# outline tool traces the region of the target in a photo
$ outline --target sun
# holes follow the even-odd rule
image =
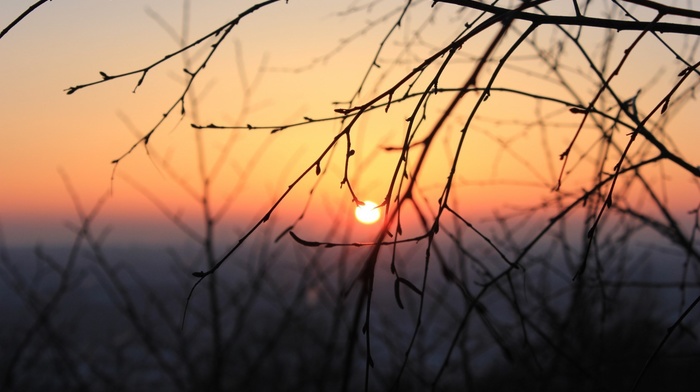
[[[367,225],[372,224],[378,221],[381,215],[381,212],[379,208],[375,208],[379,205],[371,201],[364,201],[364,205],[358,205],[355,210],[355,216],[358,221],[362,223]]]

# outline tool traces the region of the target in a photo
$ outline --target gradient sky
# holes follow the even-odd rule
[[[199,216],[196,202],[169,176],[161,158],[195,189],[198,183],[195,136],[188,123],[236,125],[278,125],[334,115],[332,102],[351,98],[390,23],[379,24],[324,60],[342,41],[400,3],[383,2],[374,9],[339,17],[337,13],[348,8],[317,0],[275,4],[257,12],[237,26],[194,86],[199,101],[180,122],[177,116],[165,122],[151,140],[151,159],[141,145],[118,165],[114,179],[111,161],[123,154],[154,125],[182,91],[184,59],[177,59],[151,71],[137,92],[132,94],[138,75],[83,89],[69,96],[64,93],[67,87],[100,79],[99,71],[115,74],[143,67],[180,47],[158,20],[182,32],[182,5],[171,0],[149,1],[66,0],[46,3],[0,40],[0,101],[0,222],[7,244],[57,243],[72,237],[64,222],[76,220],[75,208],[60,172],[66,175],[88,211],[105,192],[111,195],[98,220],[102,227],[110,225],[114,242],[166,242],[178,237],[178,232],[134,184],[141,184],[175,214],[196,221]],[[558,113],[564,124],[560,135],[551,136],[551,152],[543,151],[538,135],[523,137],[514,122],[532,121],[533,104],[494,93],[465,151],[457,194],[464,195],[462,206],[474,216],[488,215],[504,203],[533,202],[550,195],[552,175],[559,170],[557,157],[570,138],[577,121],[560,108],[544,107],[545,112]],[[207,131],[202,133],[208,168],[229,140],[232,147],[213,186],[212,202],[219,205],[234,189],[236,194],[224,224],[232,231],[248,226],[268,209],[296,176],[307,168],[340,129],[337,123],[322,123],[304,128],[292,128],[271,136],[268,131]],[[389,113],[373,113],[360,123],[353,144],[356,151],[353,182],[360,197],[381,201],[397,156],[375,147],[399,144],[410,105],[393,107]],[[681,66],[651,39],[614,83],[631,98],[641,83],[657,79],[640,101],[640,110],[648,112],[671,86]],[[320,185],[316,190],[306,220],[321,230],[340,205],[350,217],[350,195],[339,189],[344,151],[337,153]],[[449,42],[464,23],[449,5],[425,32],[426,44],[405,55],[402,63],[393,65],[383,86],[418,64],[423,54]],[[207,1],[192,4],[188,29],[189,42],[231,19],[253,2]],[[461,121],[465,120],[471,97],[455,124],[450,124],[423,179],[427,199],[434,200],[446,178],[450,152]],[[700,138],[697,128],[697,103],[691,103],[671,122],[675,151],[697,164]],[[698,182],[671,166],[663,175],[670,177],[668,194],[680,212],[698,206]],[[316,177],[305,179],[279,210],[279,226],[284,227],[300,215]],[[418,11],[388,44],[390,53],[402,53],[402,40],[410,40],[410,28],[424,23]],[[4,26],[35,1],[7,1],[0,3],[0,25]],[[514,71],[503,76],[502,82],[531,88],[535,82]],[[533,164],[534,171],[500,147],[506,140]],[[468,67],[449,72],[444,79],[461,82]],[[465,59],[484,50],[475,43],[461,52]],[[572,190],[581,189],[572,176],[565,184]],[[360,99],[366,99],[378,91],[368,87]],[[500,181],[501,185],[477,187],[483,181]],[[593,87],[583,87],[588,99],[595,93]],[[519,180],[528,183],[514,188],[506,185]],[[431,2],[419,3],[425,16]],[[201,52],[194,50],[194,61],[201,59]],[[261,65],[267,70],[256,80]],[[244,85],[253,86],[247,96]],[[542,88],[557,88],[543,83]]]

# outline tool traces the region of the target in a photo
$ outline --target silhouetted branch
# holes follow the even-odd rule
[[[50,0],[40,0],[33,4],[26,10],[16,18],[7,26],[0,32],[0,40],[13,28],[26,17],[31,13],[35,11],[36,9]]]
[[[659,343],[654,351],[651,355],[647,360],[644,366],[641,371],[637,377],[631,390],[633,392],[638,389],[641,381],[647,371],[667,341],[676,329],[680,326],[683,321],[688,315],[700,302],[700,296],[698,296],[688,307],[681,315],[667,330],[666,334]]]
[[[649,30],[661,33],[672,33],[696,35],[700,35],[700,26],[690,24],[674,23],[663,23],[659,22],[653,23],[653,28],[648,26],[649,22],[643,22],[596,18],[581,15],[573,16],[562,16],[535,14],[520,11],[511,16],[515,19],[527,21],[540,25],[573,26],[585,26],[617,30],[644,31]],[[436,2],[447,3],[485,11],[497,15],[503,15],[514,11],[474,0],[435,0]],[[691,10],[665,6],[656,3],[644,1],[634,2],[644,6],[652,5],[658,12],[658,17],[666,15],[681,15],[689,18],[700,19],[700,13]]]

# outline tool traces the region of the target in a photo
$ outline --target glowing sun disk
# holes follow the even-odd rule
[[[364,205],[358,205],[355,210],[355,216],[358,221],[364,224],[372,224],[378,221],[380,217],[381,213],[380,209],[376,208],[377,204],[371,201],[364,201]]]

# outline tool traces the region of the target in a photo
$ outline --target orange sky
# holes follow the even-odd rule
[[[179,47],[145,10],[146,5],[179,31],[182,12],[172,1],[122,2],[72,1],[47,3],[0,40],[0,101],[0,223],[8,244],[55,243],[72,237],[63,222],[75,220],[74,208],[59,171],[67,174],[88,210],[105,191],[112,194],[98,222],[112,227],[114,242],[165,242],[177,237],[177,231],[129,181],[143,185],[171,211],[195,222],[200,216],[197,202],[171,179],[157,157],[164,157],[190,186],[198,187],[196,151],[190,122],[244,125],[277,125],[334,115],[332,102],[351,98],[389,24],[385,23],[358,38],[337,54],[302,72],[282,71],[304,66],[330,52],[368,20],[380,16],[389,6],[344,17],[334,15],[345,7],[334,7],[323,1],[272,5],[240,23],[193,88],[200,96],[196,109],[188,105],[188,116],[167,121],[151,139],[152,160],[140,146],[119,165],[113,182],[111,161],[127,151],[139,135],[148,131],[182,91],[182,60],[178,59],[151,71],[135,95],[131,92],[139,77],[121,79],[65,95],[66,87],[99,79],[100,70],[110,74],[129,71],[154,61]],[[532,122],[535,107],[529,99],[515,99],[507,93],[493,93],[468,137],[454,191],[467,216],[485,217],[504,204],[535,203],[548,196],[560,163],[556,158],[570,140],[579,119],[557,105],[543,105],[543,113],[560,113],[553,119],[565,125],[549,136],[549,151],[544,149],[536,129],[523,137],[521,122]],[[234,189],[237,195],[223,224],[231,231],[258,220],[299,174],[309,166],[340,129],[338,123],[325,122],[269,135],[268,131],[206,131],[202,134],[209,168],[229,138],[234,138],[230,152],[212,186],[214,205],[220,205]],[[350,174],[359,197],[382,201],[398,155],[376,147],[400,144],[411,103],[369,114],[352,135],[355,154]],[[640,100],[639,109],[648,112],[676,80],[679,64],[651,39],[614,83],[627,98],[661,70],[666,71]],[[341,143],[330,166],[325,158],[321,167],[328,170],[314,194],[309,212],[299,229],[310,233],[323,231],[337,207],[351,215],[350,194],[340,189],[345,144]],[[446,180],[459,129],[477,96],[471,94],[441,134],[421,179],[423,195],[433,209]],[[380,60],[389,73],[381,86],[386,86],[417,65],[424,54],[450,41],[461,25],[452,8],[444,7],[436,24],[425,30],[425,40],[435,46],[419,46],[394,68],[386,57]],[[192,5],[190,38],[203,34],[241,12],[246,7],[221,0]],[[698,164],[697,104],[688,104],[670,125],[676,152]],[[699,190],[689,175],[668,166],[669,194],[680,212],[697,206]],[[276,224],[281,228],[291,223],[301,212],[316,179],[313,174],[301,182],[278,211]],[[520,70],[511,70],[498,81],[536,91],[557,89],[548,83],[527,78]],[[403,28],[388,44],[388,53],[401,53],[403,41],[411,39],[409,29],[423,22],[420,11],[404,23]],[[236,44],[244,56],[246,81],[251,84],[261,63],[269,67],[246,99],[236,58]],[[33,2],[4,2],[0,6],[0,24],[4,26]],[[460,84],[472,67],[463,62],[446,72],[444,87]],[[508,154],[499,143],[508,141],[531,166]],[[578,191],[582,187],[575,174],[565,180],[565,190]],[[484,49],[476,44],[461,49],[464,57],[476,55]],[[586,101],[596,90],[580,81]],[[450,94],[433,98],[436,107],[452,98]],[[360,101],[370,99],[377,91],[368,86]],[[581,149],[591,142],[582,137]],[[661,54],[649,59],[648,52]],[[499,185],[482,186],[489,181]]]

